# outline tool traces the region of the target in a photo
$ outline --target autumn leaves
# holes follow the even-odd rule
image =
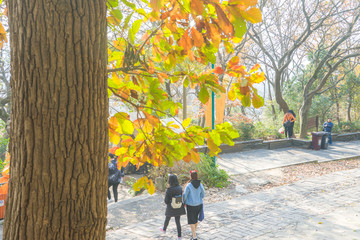
[[[208,144],[210,155],[217,155],[220,151],[219,145],[223,143],[232,145],[238,134],[229,123],[218,124],[214,130],[191,124],[191,119],[185,119],[181,122],[174,122],[163,125],[160,119],[165,117],[176,116],[182,106],[172,100],[167,88],[171,84],[179,82],[186,87],[198,88],[198,98],[204,105],[209,99],[210,91],[226,93],[224,82],[219,82],[219,75],[224,79],[230,79],[233,83],[228,94],[230,100],[240,99],[244,106],[261,107],[265,101],[258,95],[252,84],[263,82],[265,78],[256,64],[249,72],[241,65],[239,57],[234,55],[224,69],[218,66],[212,70],[194,72],[190,66],[197,63],[205,66],[209,63],[216,64],[216,55],[220,47],[225,49],[228,54],[234,54],[234,46],[240,42],[246,31],[246,23],[258,23],[262,18],[260,10],[255,7],[257,0],[233,0],[227,1],[205,0],[143,0],[135,4],[124,0],[119,3],[115,0],[108,0],[109,13],[108,24],[115,37],[109,47],[109,96],[116,98],[137,114],[137,119],[132,121],[127,113],[117,113],[109,119],[109,129],[110,141],[119,147],[115,152],[124,166],[129,162],[139,166],[146,162],[159,166],[165,164],[171,167],[176,160],[200,162],[200,157],[195,146]],[[135,187],[152,188],[152,182],[143,178]],[[179,133],[173,132],[174,128],[187,129]]]

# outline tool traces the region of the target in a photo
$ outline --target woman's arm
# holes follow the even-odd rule
[[[167,204],[171,203],[171,197],[169,191],[169,189],[166,190],[165,199],[165,203]]]
[[[189,191],[188,184],[185,188],[183,195],[183,202],[185,202],[189,193]]]
[[[202,184],[200,184],[201,188],[201,191],[200,196],[202,200],[205,196],[205,192],[204,188]]]

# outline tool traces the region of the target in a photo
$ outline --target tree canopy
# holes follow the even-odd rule
[[[260,66],[256,64],[249,70],[239,63],[239,57],[234,55],[228,62],[225,69],[219,66],[197,74],[189,70],[194,61],[203,64],[204,68],[209,64],[217,65],[216,56],[219,48],[224,48],[228,53],[232,54],[234,44],[240,42],[247,29],[246,23],[259,23],[262,18],[261,12],[256,6],[257,0],[232,0],[227,2],[194,0],[163,0],[139,1],[134,3],[123,0],[119,1],[108,1],[109,13],[108,21],[111,39],[108,50],[109,58],[109,96],[119,99],[127,109],[112,116],[109,121],[109,129],[110,141],[118,147],[114,153],[119,157],[119,165],[125,166],[130,162],[138,166],[147,162],[155,166],[166,165],[171,166],[177,160],[200,162],[200,157],[195,146],[208,144],[210,155],[217,155],[220,151],[219,145],[223,143],[234,145],[232,140],[239,135],[229,123],[218,124],[214,130],[191,125],[191,119],[185,119],[181,122],[170,122],[166,125],[161,123],[161,118],[176,116],[182,105],[173,101],[166,91],[166,84],[182,82],[185,87],[200,88],[198,98],[204,104],[209,100],[211,92],[227,92],[218,77],[226,75],[235,78],[228,93],[228,98],[232,100],[239,99],[244,106],[262,107],[264,100],[258,94],[254,84],[265,80],[264,74],[258,70]],[[154,191],[152,182],[146,178],[141,178],[134,188],[146,187],[150,192]],[[131,119],[128,112],[135,112],[136,119]],[[173,128],[184,129],[179,134]]]

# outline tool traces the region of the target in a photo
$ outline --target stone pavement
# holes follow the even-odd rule
[[[360,157],[359,145],[360,147],[360,141],[353,141],[349,142],[335,142],[326,150],[321,150],[317,151],[309,149],[291,148],[284,148],[272,150],[261,149],[235,153],[220,154],[221,158],[217,158],[217,162],[221,168],[225,169],[230,175],[247,173],[292,165],[317,161],[322,162],[356,157]]]
[[[296,183],[246,195],[226,201],[205,205],[205,220],[200,225],[198,231],[199,240],[224,239],[274,239],[315,240],[360,239],[360,184],[360,169],[352,169],[300,181]],[[159,211],[159,214],[148,219],[132,224],[107,232],[107,240],[144,239],[176,239],[176,229],[174,221],[171,221],[166,235],[160,233],[158,229],[164,222],[164,213]],[[183,239],[190,239],[190,230],[186,223],[186,217],[182,217]]]

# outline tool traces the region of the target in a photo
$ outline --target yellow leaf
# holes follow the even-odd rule
[[[220,151],[221,153],[221,149],[215,144],[213,140],[209,138],[207,141],[207,145],[209,148],[210,152],[210,156],[212,156],[217,155]]]
[[[242,38],[234,37],[230,40],[234,43],[239,43],[244,39]]]
[[[260,83],[264,81],[265,80],[265,76],[264,72],[259,73],[261,74],[255,73],[257,74],[252,74],[250,78],[250,81],[254,83]]]
[[[120,140],[120,137],[115,131],[111,130],[109,132],[110,141],[114,144],[116,145],[119,144]]]
[[[189,118],[185,119],[182,123],[182,125],[185,129],[186,128],[190,125],[191,121],[191,120],[192,119]]]
[[[155,193],[155,187],[152,180],[150,178],[149,180],[149,185],[147,189],[147,190],[149,193],[151,195]]]
[[[121,85],[122,81],[117,75],[118,74],[114,74],[113,73],[112,78],[113,83],[119,86]]]
[[[128,148],[123,147],[118,149],[115,151],[115,155],[117,156],[120,156],[128,152]]]
[[[244,15],[242,12],[242,16],[247,20],[254,24],[254,23],[258,23],[262,21],[262,16],[261,11],[257,8],[250,8]]]
[[[255,6],[257,4],[257,0],[229,0],[229,5],[235,5],[239,4],[247,6]]]
[[[228,92],[228,96],[229,100],[233,101],[237,98],[236,97],[235,89],[233,88]]]
[[[139,178],[136,183],[133,184],[133,188],[135,191],[139,191],[144,187],[145,179],[147,177],[141,177],[143,178]]]
[[[180,129],[180,128],[177,124],[173,124],[171,125],[170,126],[170,127],[178,129]]]

